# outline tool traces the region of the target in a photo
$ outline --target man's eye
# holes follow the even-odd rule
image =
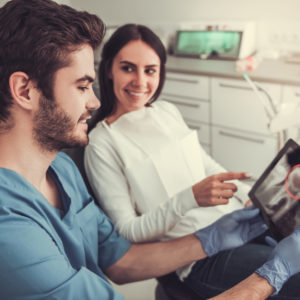
[[[78,87],[80,90],[84,92],[84,91],[88,89],[88,87],[84,86],[80,87]]]

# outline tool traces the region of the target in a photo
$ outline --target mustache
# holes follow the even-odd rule
[[[81,115],[79,119],[79,121],[84,120],[88,119],[86,120],[88,120],[92,118],[92,111],[87,111]]]

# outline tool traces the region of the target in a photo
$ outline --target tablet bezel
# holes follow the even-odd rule
[[[269,228],[270,232],[275,239],[279,241],[280,240],[284,238],[284,237],[276,228],[276,226],[266,212],[264,206],[261,202],[256,196],[256,192],[261,186],[264,182],[267,176],[269,176],[269,175],[280,160],[287,152],[289,150],[294,150],[298,148],[299,148],[299,146],[293,139],[289,139],[268,166],[252,187],[248,194],[254,205],[260,209],[263,218],[265,222]]]

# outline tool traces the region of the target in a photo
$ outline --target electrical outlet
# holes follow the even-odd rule
[[[300,43],[300,33],[294,32],[277,32],[273,33],[270,33],[269,38],[270,42],[276,44],[282,44],[280,43],[295,45],[299,45]]]

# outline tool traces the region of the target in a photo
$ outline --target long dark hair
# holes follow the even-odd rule
[[[156,100],[159,96],[163,87],[165,79],[165,74],[166,52],[164,46],[158,36],[146,26],[133,24],[126,24],[117,29],[103,47],[98,74],[98,78],[100,87],[100,93],[101,107],[94,118],[90,128],[91,130],[96,124],[96,123],[104,119],[112,114],[116,108],[117,100],[113,90],[113,81],[109,76],[114,58],[125,45],[131,41],[136,40],[141,40],[150,46],[156,53],[159,56],[161,64],[160,71],[160,79],[158,88],[149,102],[151,103]]]

